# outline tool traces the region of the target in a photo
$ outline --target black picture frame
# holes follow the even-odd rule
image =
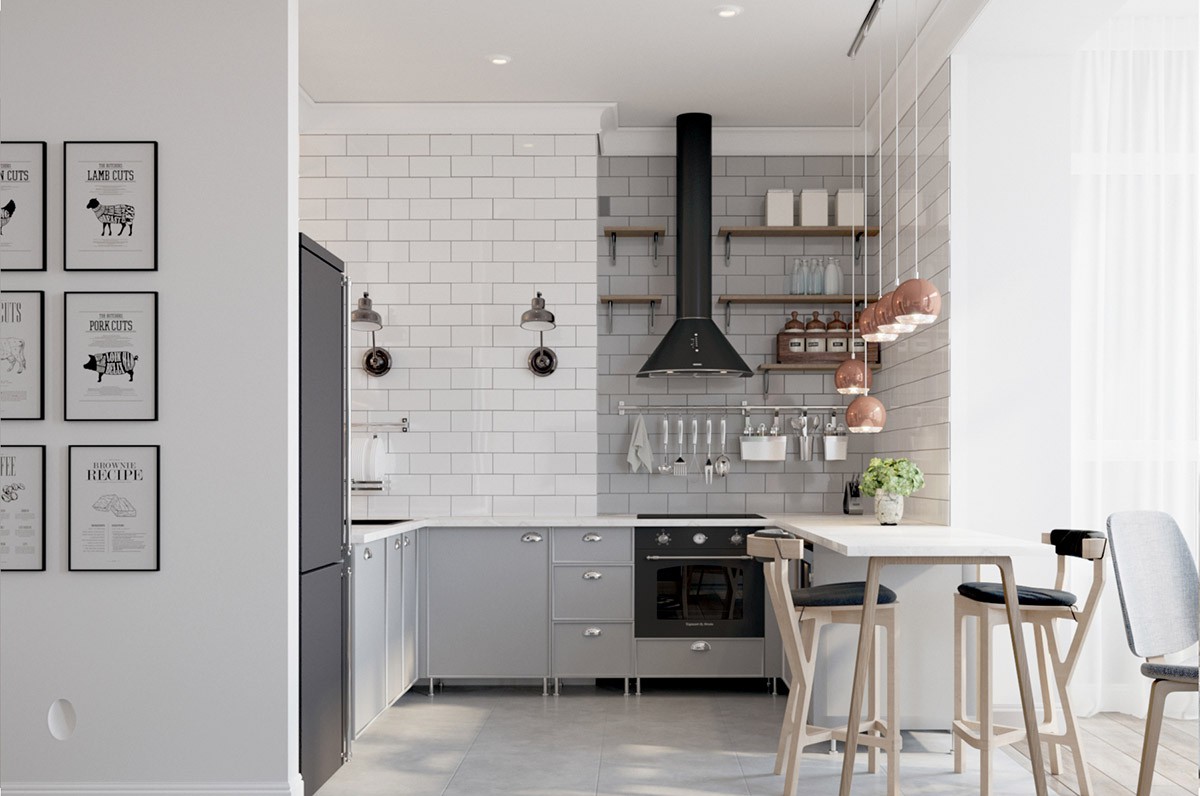
[[[3,459],[5,452],[11,449],[31,449],[39,452],[40,464],[38,468],[40,481],[40,513],[39,566],[33,567],[23,567],[3,566],[0,560],[0,571],[9,572],[44,572],[46,568],[46,518],[47,498],[46,469],[46,445],[1,445],[0,450],[0,459]],[[5,482],[9,479],[3,472],[4,467],[0,467],[0,495],[4,494],[8,486]]]
[[[64,141],[63,154],[63,262],[65,271],[158,271],[158,141]],[[132,241],[133,229],[146,214],[135,207],[132,222],[127,225],[119,218],[104,220],[99,212],[106,206],[125,207],[127,202],[103,202],[93,209],[90,200],[100,201],[96,191],[80,191],[79,169],[87,170],[85,162],[122,165],[142,147],[148,147],[152,172],[149,193],[153,206],[151,210],[151,245],[146,263],[131,266],[132,251],[116,248],[115,239],[128,231],[128,239]],[[80,213],[81,209],[91,209],[101,227],[100,237],[107,237],[111,251],[91,250],[85,257],[77,244],[86,234],[79,229],[85,220]],[[99,152],[112,151],[104,157],[94,154],[88,159],[73,162],[73,152],[92,146]],[[121,179],[95,180],[97,185],[108,185],[110,190],[123,191]],[[112,233],[112,225],[119,225],[116,234]],[[130,171],[136,174],[136,170],[122,169],[114,171]],[[84,194],[90,196],[85,205]],[[82,265],[86,261],[93,264]]]
[[[159,291],[66,291],[63,302],[64,356],[63,399],[64,421],[157,421],[159,417],[158,339],[159,313]],[[105,346],[80,346],[74,336],[81,333],[71,325],[82,321],[80,314],[72,309],[72,297],[105,296],[114,297],[106,310],[106,314],[116,314],[124,305],[115,297],[151,297],[149,310],[153,328],[146,336],[154,349],[146,362],[142,360],[142,354],[136,354],[132,368],[127,361],[112,360],[106,356],[114,353],[132,355],[132,352],[104,350]],[[149,411],[142,413],[122,413],[121,408],[130,402],[122,400],[107,400],[98,395],[83,402],[108,407],[88,413],[81,413],[73,408],[82,395],[87,396],[80,386],[82,377],[78,370],[89,370],[97,374],[96,384],[103,384],[103,376],[129,376],[132,383],[139,366],[144,372],[148,363],[151,371],[149,399],[141,401],[139,405],[149,405]],[[80,361],[89,347],[98,353],[87,355],[91,361],[82,365]],[[135,327],[134,333],[146,334]],[[92,315],[101,312],[93,308]],[[76,352],[76,347],[81,347],[84,351]]]
[[[40,256],[36,253],[28,259],[37,264],[33,267],[10,267],[5,264],[12,261],[13,257],[0,240],[0,271],[9,272],[46,272],[48,256],[47,212],[48,208],[47,189],[48,184],[47,171],[47,143],[43,141],[0,141],[0,222],[7,226],[9,218],[21,219],[23,207],[26,203],[17,203],[16,212],[9,215],[3,215],[4,196],[9,192],[4,189],[5,185],[11,184],[7,174],[9,170],[3,149],[15,147],[34,147],[38,152],[33,157],[32,161],[41,172],[28,182],[38,185],[40,192],[40,200],[35,200],[35,207],[39,206],[40,218],[40,234],[36,234],[34,239],[40,247]],[[3,233],[3,226],[0,226],[0,237]],[[10,197],[10,201],[16,201]]]
[[[72,445],[68,447],[67,508],[68,542],[67,549],[69,572],[157,572],[161,570],[161,445],[114,444],[110,445]],[[153,486],[149,493],[153,495],[154,504],[153,523],[153,559],[151,564],[148,556],[143,556],[144,564],[140,566],[86,565],[77,559],[83,557],[75,552],[77,527],[83,525],[76,502],[82,490],[76,482],[76,455],[88,450],[109,451],[136,450],[153,451]],[[95,556],[112,558],[116,553],[107,552],[98,554],[89,553],[88,557]],[[95,511],[105,511],[94,504],[88,505]],[[90,498],[90,492],[84,496]]]
[[[11,391],[9,380],[19,373],[28,373],[29,356],[26,337],[14,338],[3,328],[11,323],[6,319],[13,310],[9,307],[16,296],[35,296],[38,310],[38,320],[36,327],[38,338],[36,357],[37,375],[37,414],[14,414],[9,402],[0,402],[0,420],[9,421],[40,420],[45,419],[45,366],[46,358],[45,343],[46,339],[45,292],[38,290],[0,291],[0,337],[6,342],[0,343],[0,389],[6,392]],[[8,350],[12,344],[6,341],[18,338],[22,343],[22,350]]]

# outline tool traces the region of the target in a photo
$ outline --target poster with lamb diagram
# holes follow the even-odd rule
[[[123,142],[69,141],[64,144],[64,270],[112,271],[116,270],[157,271],[157,141]]]
[[[158,320],[158,292],[66,292],[64,300],[64,420],[158,420],[157,330]]]
[[[0,271],[46,271],[46,142],[16,142],[0,141]]]
[[[40,291],[2,291],[0,295],[0,420],[39,420],[44,418],[44,293]]]
[[[159,570],[159,446],[111,445],[107,446],[69,446],[68,515],[68,570],[153,571]]]
[[[46,504],[45,481],[45,445],[5,445],[0,448],[0,571],[45,571],[45,516]]]

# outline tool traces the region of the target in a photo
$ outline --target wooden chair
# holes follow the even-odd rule
[[[1113,563],[1129,647],[1135,655],[1146,659],[1140,672],[1152,680],[1137,790],[1137,796],[1150,796],[1166,695],[1177,692],[1197,691],[1200,683],[1200,666],[1165,662],[1165,655],[1185,651],[1200,640],[1200,578],[1183,535],[1171,516],[1162,512],[1133,511],[1110,514],[1107,525],[1112,545]]]
[[[1054,589],[1017,587],[1023,622],[1033,626],[1044,715],[1038,731],[1046,744],[1051,773],[1060,773],[1059,747],[1067,747],[1072,753],[1081,796],[1090,796],[1093,790],[1080,735],[1068,691],[1089,627],[1093,621],[1106,578],[1104,559],[1107,543],[1103,534],[1090,531],[1056,530],[1043,536],[1043,542],[1054,545],[1059,559]],[[1001,583],[962,583],[955,598],[955,666],[953,744],[955,773],[964,772],[964,743],[980,751],[980,796],[991,794],[992,751],[1025,738],[1025,729],[994,724],[992,713],[992,672],[991,647],[993,627],[1007,625]],[[977,625],[977,708],[975,721],[965,718],[966,619],[974,618]],[[1078,608],[1076,595],[1063,591],[1068,559],[1072,557],[1093,561],[1091,587],[1082,608]],[[1059,619],[1075,627],[1064,655],[1055,626]],[[1059,730],[1050,681],[1061,705],[1063,730]]]
[[[809,725],[808,718],[820,632],[828,624],[861,625],[864,582],[839,583],[792,590],[790,583],[790,562],[804,560],[804,541],[794,536],[773,536],[760,533],[749,536],[747,552],[762,562],[770,602],[779,626],[791,678],[784,719],[780,735],[774,773],[778,775],[786,769],[785,796],[794,796],[797,791],[799,762],[805,747],[811,744],[846,740],[846,727],[826,728]],[[886,721],[880,713],[880,680],[874,644],[868,674],[868,715],[861,721],[859,743],[868,746],[868,772],[877,771],[877,751],[882,748],[887,755],[887,796],[898,796],[899,753],[901,745],[895,665],[895,619],[896,593],[881,585],[875,622],[886,634]]]

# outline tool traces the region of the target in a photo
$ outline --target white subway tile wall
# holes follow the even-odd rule
[[[368,290],[386,325],[375,338],[393,354],[393,371],[377,379],[356,368],[352,376],[355,422],[395,422],[408,417],[410,432],[386,434],[390,494],[354,498],[356,516],[503,515],[594,515],[597,511],[597,395],[596,262],[597,154],[594,135],[306,135],[301,137],[301,230],[345,260],[354,285],[352,301]],[[544,336],[560,357],[558,370],[546,379],[533,375],[526,366],[527,353],[538,344],[538,334],[520,329],[519,318],[539,289],[556,316],[557,328]],[[371,341],[368,333],[352,336],[352,360],[359,362]]]
[[[612,332],[608,331],[608,305],[599,304],[599,507],[603,513],[648,512],[840,512],[844,482],[862,470],[873,441],[852,436],[847,460],[800,462],[792,445],[784,463],[741,462],[738,441],[744,422],[739,412],[727,414],[729,455],[733,462],[730,476],[707,485],[694,464],[687,479],[642,472],[631,474],[626,458],[634,417],[617,415],[619,401],[637,405],[775,403],[844,406],[849,401],[834,391],[832,374],[776,375],[770,379],[771,396],[764,400],[762,376],[745,379],[639,379],[634,375],[670,326],[675,313],[675,159],[671,157],[601,157],[599,163],[598,195],[607,201],[611,215],[597,219],[598,287],[601,294],[664,295],[667,307],[657,309],[654,327],[650,329],[647,305],[615,305]],[[861,186],[864,160],[860,157],[764,156],[756,157],[713,157],[713,314],[719,324],[724,324],[724,307],[715,303],[720,294],[787,293],[787,276],[795,258],[836,257],[845,274],[845,287],[849,293],[852,245],[848,238],[733,238],[730,264],[725,263],[719,226],[763,225],[767,189],[827,189],[832,197],[838,189]],[[776,336],[793,309],[809,315],[817,309],[827,321],[835,310],[847,316],[849,305],[810,306],[734,305],[728,338],[750,367],[775,360]],[[618,238],[614,262],[603,226],[665,226],[657,262],[653,259],[650,239]],[[658,463],[664,461],[660,413],[644,414]],[[701,469],[705,458],[704,423],[710,416],[717,430],[722,415],[685,414],[690,461],[690,422],[699,419]],[[676,413],[670,416],[671,460],[677,458]],[[771,415],[759,413],[750,418],[754,425],[772,423]],[[784,417],[781,432],[793,432]],[[864,290],[860,272],[858,290]]]
[[[949,319],[951,311],[949,225],[949,178],[950,64],[948,60],[920,93],[919,193],[914,191],[913,109],[910,104],[900,119],[899,194],[899,225],[896,221],[896,174],[895,135],[888,131],[881,150],[883,174],[881,240],[885,292],[894,286],[897,249],[901,282],[914,274],[914,237],[919,230],[920,276],[932,281],[943,295],[942,311],[938,321],[885,346],[883,356],[884,367],[876,376],[875,394],[888,410],[887,427],[872,442],[878,457],[910,457],[925,473],[926,487],[906,501],[906,517],[947,524],[950,520],[949,369]],[[877,272],[872,248],[872,274]],[[878,184],[870,186],[878,200]]]

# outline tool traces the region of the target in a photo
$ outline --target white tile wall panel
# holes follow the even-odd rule
[[[430,140],[430,154],[435,155],[470,155],[472,144],[471,136],[457,135],[431,135]]]
[[[430,137],[426,135],[389,135],[388,140],[388,155],[409,155],[424,156],[430,154]],[[302,136],[302,141],[307,138],[311,136]]]

